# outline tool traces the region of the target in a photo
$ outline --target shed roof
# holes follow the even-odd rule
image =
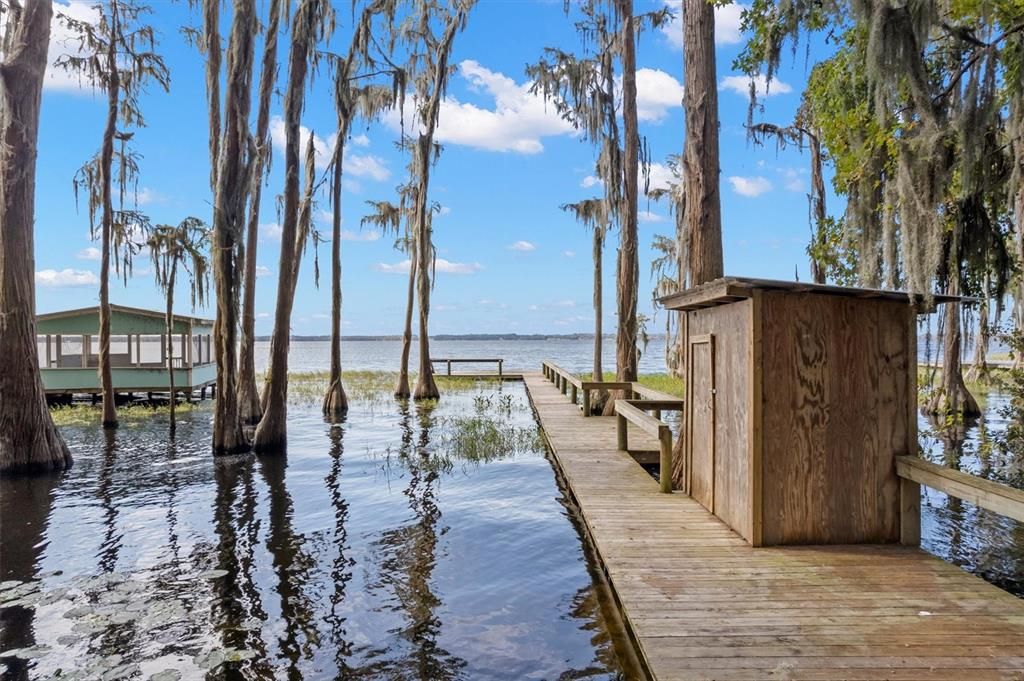
[[[47,313],[37,315],[37,321],[43,321],[99,313],[99,305]],[[119,312],[130,316],[153,317],[163,320],[165,316],[165,312],[114,304],[110,304],[111,312]],[[174,314],[173,319],[178,322],[192,323],[193,325],[208,326],[214,324],[214,320],[186,315]]]
[[[755,290],[769,290],[851,297],[866,299],[884,299],[924,305],[957,302],[977,302],[972,298],[944,295],[927,296],[910,292],[837,286],[821,284],[728,276],[660,298],[659,303],[667,309],[678,310],[690,310],[715,306],[750,298]]]

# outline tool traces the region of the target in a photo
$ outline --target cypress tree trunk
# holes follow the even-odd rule
[[[603,257],[604,235],[602,229],[595,227],[593,241],[594,278],[593,283],[593,305],[595,316],[593,371],[592,376],[594,381],[603,381]],[[608,393],[602,389],[595,395],[591,404],[591,412],[602,413],[608,398]]]
[[[341,305],[342,301],[341,278],[341,209],[343,154],[343,141],[347,132],[347,125],[342,125],[339,130],[332,170],[332,290],[331,338],[330,359],[330,381],[322,407],[324,415],[330,418],[337,418],[345,414],[348,409],[347,397],[343,385],[341,373]]]
[[[820,140],[816,133],[808,133],[811,158],[811,192],[812,212],[814,220],[816,253],[811,259],[811,267],[813,282],[820,284],[826,284],[826,268],[821,259],[827,245],[827,235],[825,229],[825,222],[827,213],[824,181],[823,176],[823,164]]]
[[[113,26],[107,55],[109,75],[107,116],[101,150],[100,166],[102,211],[101,216],[101,259],[99,301],[99,347],[98,368],[102,393],[102,423],[104,428],[114,428],[118,426],[110,363],[110,319],[111,315],[109,298],[110,254],[113,225],[112,180],[113,145],[115,136],[120,94],[120,74],[117,64],[117,29],[118,15],[117,0],[112,0],[110,19]],[[91,348],[83,347],[83,353],[88,354]]]
[[[722,277],[724,269],[722,249],[720,192],[719,129],[714,34],[714,6],[706,0],[683,0],[683,42],[685,135],[683,165],[684,201],[684,222],[686,238],[686,276],[680,279],[694,286]],[[682,478],[684,463],[682,438],[678,438],[674,450],[673,478],[677,487],[686,484]],[[684,373],[687,353],[684,346],[681,363]],[[685,317],[681,314],[680,325],[685,338]]]
[[[291,314],[294,300],[294,279],[296,267],[300,201],[299,190],[300,162],[300,119],[304,103],[304,91],[308,69],[307,57],[312,36],[311,2],[305,0],[298,9],[294,18],[289,59],[289,71],[285,96],[286,147],[284,156],[285,172],[282,231],[274,331],[270,349],[270,367],[263,394],[263,414],[255,432],[253,447],[257,452],[282,453],[287,449],[287,380]]]
[[[167,361],[166,366],[168,374],[169,395],[170,399],[169,406],[169,420],[170,432],[174,434],[176,427],[176,417],[175,412],[176,406],[173,361],[173,298],[177,264],[176,258],[170,268],[167,284],[167,296],[165,318],[165,325],[167,337]]]
[[[417,269],[417,255],[414,243],[410,253],[410,268],[407,291],[407,299],[398,382],[395,389],[394,396],[400,399],[408,399],[411,395],[409,376],[409,361],[411,349],[412,333],[412,323]]]
[[[688,241],[688,260],[687,267],[690,286],[696,286],[723,276],[720,193],[719,134],[716,63],[714,40],[714,6],[706,0],[683,0],[685,141],[684,156],[685,218]]]
[[[255,0],[235,0],[227,63],[227,87],[224,116],[224,134],[221,140],[216,192],[214,198],[213,269],[217,300],[217,313],[214,328],[217,362],[217,390],[214,421],[213,454],[228,454],[247,450],[249,445],[243,432],[238,396],[237,355],[237,340],[240,275],[238,268],[240,258],[249,172],[245,159],[248,151],[248,122],[253,61],[253,40],[256,30]]]
[[[933,415],[944,416],[950,415],[967,417],[980,415],[980,410],[976,401],[967,388],[963,377],[961,357],[962,345],[961,323],[959,305],[955,303],[947,303],[943,312],[944,324],[942,371],[940,385],[932,397],[927,407],[927,412]],[[949,295],[959,295],[959,287],[954,275],[946,289]]]
[[[622,23],[621,42],[623,75],[622,80],[624,140],[624,209],[621,214],[617,280],[618,324],[616,344],[617,381],[637,381],[637,303],[639,280],[638,253],[638,181],[639,139],[636,97],[636,63],[633,6],[633,0],[617,0],[618,8]]]
[[[418,226],[418,276],[417,285],[419,312],[419,366],[416,386],[413,393],[413,399],[437,399],[440,395],[433,374],[433,369],[430,360],[429,340],[430,270],[432,246],[432,234],[431,219],[428,213],[427,194],[429,183],[429,155],[433,142],[433,127],[428,135],[420,135],[417,144],[420,168],[420,180],[417,198],[416,214]],[[440,89],[439,82],[435,88]]]
[[[52,9],[51,0],[31,1],[19,14],[9,14],[6,40],[4,58],[0,68],[0,182],[0,357],[22,359],[6,363],[0,374],[0,465],[0,474],[21,473],[64,469],[72,464],[71,454],[50,418],[38,363],[36,334],[34,272],[34,218],[37,145],[42,84],[46,67]]]
[[[270,153],[269,127],[271,98],[277,70],[277,45],[280,28],[281,0],[271,0],[260,77],[256,133],[257,152],[253,162],[245,253],[245,266],[238,384],[240,416],[244,424],[253,425],[257,424],[262,414],[256,381],[254,353],[255,333],[255,301],[258,229],[265,162]]]

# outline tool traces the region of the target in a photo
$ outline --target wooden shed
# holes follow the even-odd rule
[[[917,342],[915,321],[920,308],[908,293],[727,277],[661,299],[665,308],[683,311],[683,346],[686,357],[686,396],[683,459],[677,466],[676,484],[755,546],[900,542],[901,512],[914,523],[920,499],[904,499],[902,510],[894,456],[916,453]],[[935,296],[934,302],[949,302],[956,299]]]

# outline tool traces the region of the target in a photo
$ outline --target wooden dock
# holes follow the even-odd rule
[[[660,680],[879,679],[1024,680],[1024,601],[921,550],[896,545],[754,548],[694,500],[680,493],[659,494],[659,484],[627,454],[616,449],[616,417],[582,418],[580,409],[539,373],[524,373],[524,382],[556,461],[576,503],[649,677]],[[652,436],[629,429],[630,447],[658,449]]]

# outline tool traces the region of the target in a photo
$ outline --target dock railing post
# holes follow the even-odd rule
[[[503,378],[503,359],[499,359],[498,362],[498,374],[499,378]]]
[[[671,430],[667,427],[661,427],[659,430],[660,452],[659,463],[659,473],[660,491],[663,493],[672,493],[672,435]]]
[[[582,398],[582,406],[583,416],[587,417],[591,416],[591,391],[585,388],[584,387]]]
[[[578,392],[577,388],[574,383],[571,387],[571,396],[570,398],[573,405],[577,404],[578,396]]]
[[[561,383],[560,384],[560,392],[564,395],[566,395],[568,390],[568,383],[565,377],[561,375],[560,379]]]
[[[921,493],[920,484],[905,478],[900,478],[900,544],[908,546],[920,546],[921,530],[920,503]]]
[[[616,431],[617,437],[617,447],[619,450],[626,451],[628,450],[628,443],[627,422],[625,417],[617,413],[617,427]]]
[[[447,362],[447,375],[450,376],[452,375],[452,363],[450,359]]]

